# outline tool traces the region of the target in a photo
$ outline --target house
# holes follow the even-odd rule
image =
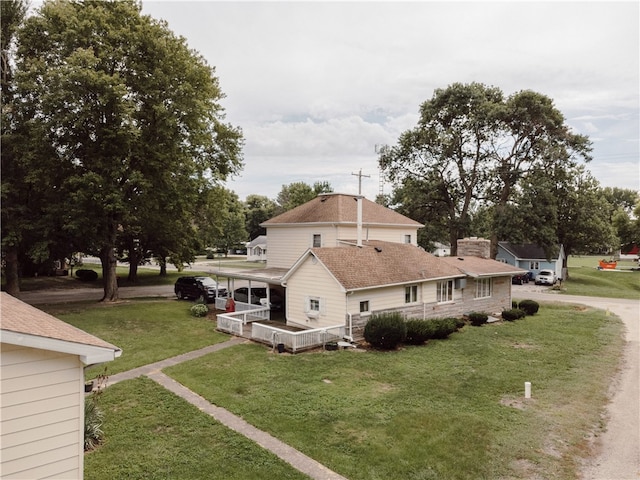
[[[266,261],[267,257],[267,235],[260,235],[247,244],[247,261],[256,262],[262,262]]]
[[[531,272],[534,277],[543,269],[554,271],[558,279],[567,278],[563,273],[563,267],[566,262],[566,258],[563,246],[561,244],[554,247],[551,252],[551,257],[548,258],[543,248],[535,244],[515,244],[507,242],[498,242],[496,260],[504,262]]]
[[[283,325],[309,332],[315,331],[342,330],[347,337],[361,338],[364,326],[371,315],[391,311],[400,311],[408,318],[429,318],[460,315],[474,311],[498,313],[511,307],[511,275],[523,273],[521,269],[489,258],[490,241],[483,239],[467,239],[459,241],[457,258],[436,257],[417,246],[417,230],[423,225],[359,195],[322,194],[309,202],[263,223],[266,229],[269,254],[266,268],[242,272],[219,270],[217,274],[232,283],[236,279],[248,280],[250,289],[252,282],[263,282],[281,288],[285,299]],[[270,330],[261,325],[262,332],[256,335],[256,324],[251,338],[274,342],[290,334],[275,328]],[[232,318],[219,314],[218,329],[222,322],[228,322],[229,331],[239,332],[241,328],[231,328]],[[251,321],[244,313],[243,322]]]
[[[434,242],[434,248],[431,253],[436,256],[440,257],[449,256],[451,255],[451,246],[438,242]]]
[[[119,348],[51,316],[3,292],[1,296],[0,407],[1,417],[0,440],[0,478],[54,478],[83,479],[84,439],[84,367],[113,360],[122,353]]]

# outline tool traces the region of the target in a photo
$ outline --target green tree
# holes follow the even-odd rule
[[[241,167],[241,132],[223,122],[224,112],[218,101],[223,97],[213,70],[200,55],[189,49],[183,38],[176,37],[164,23],[142,15],[140,2],[132,1],[58,1],[45,3],[26,23],[19,36],[17,84],[23,110],[30,113],[34,126],[31,139],[35,153],[30,166],[34,174],[50,179],[45,187],[56,193],[56,215],[63,220],[62,230],[89,251],[98,253],[102,263],[104,283],[104,301],[116,300],[118,296],[115,272],[117,247],[122,236],[150,235],[152,226],[161,227],[161,238],[178,224],[185,224],[187,215],[195,210],[187,207],[203,186],[237,172]],[[147,215],[157,213],[157,206],[165,208],[159,214],[167,219],[164,229],[161,221],[151,222]],[[174,244],[154,247],[168,255],[175,253]]]
[[[215,247],[224,249],[226,254],[229,250],[243,246],[248,240],[248,234],[245,227],[245,207],[235,193],[222,187],[216,187],[209,190],[202,195],[203,201],[200,213],[197,218],[197,223],[199,231],[199,237],[203,246]]]
[[[276,203],[272,200],[265,196],[252,194],[247,196],[244,203],[245,207],[246,230],[247,230],[249,239],[252,240],[261,235],[266,234],[266,229],[260,226],[260,224],[273,217],[277,209]]]
[[[28,191],[28,172],[20,155],[21,134],[15,113],[14,104],[16,100],[15,95],[13,67],[13,49],[16,32],[24,19],[27,7],[26,2],[19,0],[0,1],[0,69],[1,108],[0,131],[2,148],[0,150],[2,175],[1,196],[2,249],[5,268],[6,291],[13,295],[19,293],[19,253],[25,242],[25,237],[34,217],[33,210],[30,206]]]
[[[418,221],[433,221],[446,224],[448,233],[447,241],[451,244],[453,256],[457,251],[457,239],[468,234],[471,213],[474,203],[482,200],[487,189],[494,150],[493,143],[499,132],[499,113],[503,105],[503,96],[499,89],[476,83],[466,85],[454,84],[446,89],[437,89],[432,98],[421,105],[419,122],[416,127],[401,134],[397,144],[392,147],[385,146],[381,150],[379,164],[391,182],[402,185],[404,190],[409,189],[411,194],[421,191],[420,201],[429,213]]]
[[[512,203],[520,183],[532,172],[560,168],[572,169],[579,158],[589,161],[590,143],[586,137],[573,134],[564,122],[564,118],[548,97],[531,91],[518,92],[505,100],[500,89],[477,83],[465,84],[456,83],[445,89],[436,90],[432,99],[421,104],[419,125],[401,135],[396,146],[383,148],[378,162],[392,182],[404,185],[409,178],[422,188],[434,215],[444,215],[449,233],[449,242],[455,256],[457,239],[469,234],[474,210],[489,209],[493,217],[491,236],[494,256],[498,240],[514,232]]]
[[[276,202],[278,206],[277,214],[290,210],[311,200],[322,193],[329,193],[333,191],[331,185],[327,181],[323,182],[315,182],[312,187],[304,182],[295,182],[288,185],[283,185],[282,188],[277,197]]]

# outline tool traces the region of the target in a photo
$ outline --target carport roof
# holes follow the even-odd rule
[[[261,282],[271,284],[279,284],[283,276],[287,273],[288,269],[284,268],[270,268],[248,269],[215,269],[211,272],[214,276]]]

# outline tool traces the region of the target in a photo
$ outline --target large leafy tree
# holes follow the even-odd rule
[[[195,212],[195,198],[205,185],[225,178],[241,168],[241,132],[224,122],[224,112],[219,102],[223,96],[212,68],[162,23],[142,15],[140,3],[132,0],[114,1],[83,1],[58,0],[44,3],[38,12],[27,20],[19,38],[17,85],[25,120],[31,117],[33,156],[30,166],[34,174],[47,179],[43,188],[55,193],[56,201],[47,217],[62,219],[62,230],[85,251],[99,254],[102,263],[105,301],[118,299],[115,270],[117,247],[125,234],[132,238],[155,235],[174,245],[155,245],[153,250],[169,255],[175,250],[175,230],[188,225],[187,217]]]
[[[245,209],[246,229],[248,233],[249,239],[253,240],[258,236],[266,234],[266,229],[259,225],[274,216],[277,208],[276,203],[272,200],[265,196],[253,194],[247,196],[244,203]]]
[[[331,193],[333,190],[329,182],[316,182],[311,186],[304,182],[295,182],[288,185],[283,185],[281,191],[278,193],[276,201],[278,208],[276,213],[279,214],[292,209],[311,200],[322,193]]]
[[[2,148],[0,149],[2,177],[1,193],[2,233],[2,248],[5,267],[6,291],[15,295],[19,290],[19,252],[34,218],[33,209],[29,209],[29,197],[27,185],[27,171],[21,158],[19,145],[21,133],[16,118],[14,104],[16,100],[15,95],[13,67],[13,51],[15,35],[25,16],[27,7],[26,2],[19,0],[0,1],[0,60],[1,116],[0,123]]]
[[[531,172],[559,168],[572,168],[580,158],[589,160],[590,143],[586,137],[572,133],[564,122],[564,118],[548,97],[531,91],[519,92],[505,99],[500,89],[477,83],[458,84],[436,90],[432,98],[421,105],[418,125],[400,136],[397,145],[383,148],[379,160],[380,166],[396,185],[405,185],[408,179],[424,188],[424,195],[435,208],[430,209],[434,215],[445,215],[452,251],[455,255],[457,239],[470,233],[473,212],[481,208],[493,217],[491,230],[494,252],[498,241],[513,232],[513,202],[520,184]],[[427,220],[442,222],[442,219],[430,218]]]
[[[196,224],[200,245],[204,247],[214,247],[222,249],[226,252],[233,248],[243,246],[248,239],[248,234],[245,227],[245,206],[239,199],[236,193],[219,186],[202,192],[199,212],[196,218]]]

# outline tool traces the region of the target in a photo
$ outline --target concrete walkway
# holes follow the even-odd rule
[[[162,369],[229,347],[249,341],[245,339],[234,337],[228,341],[210,346],[128,371],[113,375],[109,377],[106,386],[112,385],[121,381],[146,376],[173,393],[181,397],[222,424],[255,442],[263,448],[270,451],[296,469],[315,480],[347,480],[346,478],[330,470],[323,465],[267,433],[256,428],[237,416],[225,409],[212,404],[202,397],[161,372]]]

